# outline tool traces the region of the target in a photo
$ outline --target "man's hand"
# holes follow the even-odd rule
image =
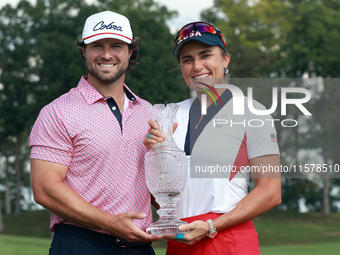
[[[161,237],[150,235],[139,229],[135,224],[133,219],[139,220],[137,219],[142,219],[146,218],[146,215],[141,213],[126,212],[116,215],[112,215],[110,224],[105,224],[107,225],[102,228],[116,237],[127,241],[134,242],[152,242],[161,239]]]

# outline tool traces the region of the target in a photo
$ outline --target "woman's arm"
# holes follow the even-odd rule
[[[247,221],[253,219],[262,214],[268,211],[281,203],[281,173],[269,173],[271,172],[261,173],[258,171],[254,171],[253,176],[256,187],[246,196],[242,199],[234,209],[213,220],[213,222],[218,232],[219,232]],[[189,230],[190,232],[185,235],[185,239],[180,241],[192,245],[206,237],[209,229],[208,223],[204,221],[195,221],[187,225],[180,226],[179,230],[184,231]],[[252,169],[259,169],[266,165],[268,170],[269,166],[276,167],[280,166],[280,155],[267,155],[251,159],[249,163]],[[176,240],[173,235],[167,235],[165,238]]]
[[[218,232],[255,218],[260,215],[268,211],[281,203],[281,172],[273,173],[269,172],[261,173],[257,171],[253,171],[253,176],[255,184],[255,188],[246,196],[244,197],[234,209],[218,218],[213,221]],[[276,167],[274,166],[280,167],[280,155],[267,155],[251,159],[250,160],[250,166],[254,169],[261,169],[261,167],[266,166],[269,170],[269,166]]]

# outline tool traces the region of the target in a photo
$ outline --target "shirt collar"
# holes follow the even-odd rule
[[[77,87],[82,95],[84,97],[88,104],[92,104],[98,101],[99,100],[106,98],[100,93],[92,86],[87,82],[87,78],[86,76],[82,76],[79,82]],[[128,87],[125,83],[124,86],[124,91],[126,96],[130,101],[134,102],[138,102],[139,98],[139,97],[134,94]]]

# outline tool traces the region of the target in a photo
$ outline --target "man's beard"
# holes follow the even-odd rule
[[[90,64],[90,66],[89,67],[86,63],[86,67],[89,73],[90,74],[95,78],[103,83],[108,84],[112,83],[116,81],[122,77],[127,71],[128,70],[128,66],[127,66],[124,68],[119,69],[117,73],[115,75],[108,77],[104,77],[107,75],[102,75],[99,71],[95,71]]]

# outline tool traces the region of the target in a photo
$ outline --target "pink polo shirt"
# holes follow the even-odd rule
[[[127,106],[122,114],[122,129],[104,97],[87,82],[86,77],[82,77],[77,86],[42,109],[29,137],[29,143],[31,147],[31,158],[49,161],[69,166],[64,183],[72,188],[91,204],[111,214],[117,214],[125,212],[138,212],[148,214],[147,218],[142,220],[135,220],[135,224],[144,231],[152,221],[150,194],[146,184],[144,169],[144,157],[146,149],[142,141],[149,127],[147,122],[150,118],[148,108],[150,104],[134,94],[125,86],[126,97],[130,99]],[[52,212],[51,221],[51,230],[53,231],[56,224],[63,222],[69,223]]]

